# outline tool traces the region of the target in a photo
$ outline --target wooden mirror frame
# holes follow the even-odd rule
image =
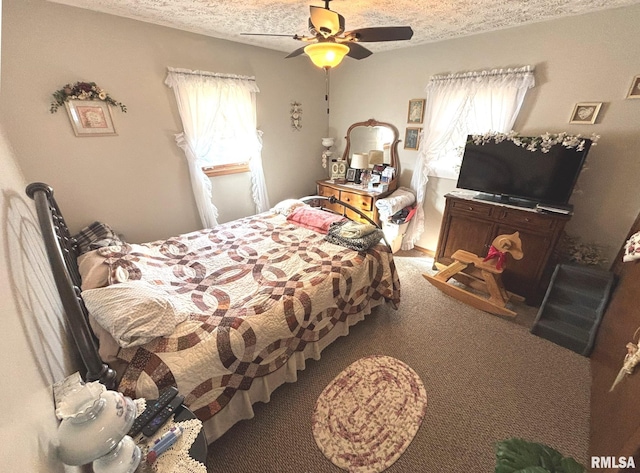
[[[396,168],[396,177],[400,176],[400,165],[397,148],[399,141],[399,131],[394,125],[384,122],[380,122],[372,118],[363,122],[357,122],[353,124],[348,128],[346,136],[345,135],[346,143],[342,159],[346,161],[350,166],[350,145],[351,147],[350,137],[352,130],[357,127],[368,127],[381,126],[389,128],[393,133],[394,138],[390,148],[390,159],[391,161],[390,166]]]

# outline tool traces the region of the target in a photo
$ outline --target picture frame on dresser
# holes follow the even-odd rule
[[[349,168],[346,173],[346,181],[349,182],[354,182],[356,178],[356,169],[354,168]]]

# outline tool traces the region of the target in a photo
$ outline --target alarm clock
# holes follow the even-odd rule
[[[346,162],[341,160],[339,161],[333,161],[331,164],[331,172],[330,179],[344,179],[346,175]]]

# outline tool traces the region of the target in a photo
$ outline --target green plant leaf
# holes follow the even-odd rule
[[[495,447],[497,461],[496,464],[495,473],[584,473],[586,470],[573,459],[564,457],[561,453],[554,449],[542,444],[529,442],[519,438],[511,438],[497,443]]]
[[[587,472],[586,468],[577,462],[577,461],[570,457],[566,457],[561,460],[564,473],[585,473]]]

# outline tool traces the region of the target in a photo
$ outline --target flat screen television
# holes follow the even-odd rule
[[[465,149],[457,183],[458,188],[479,192],[477,199],[508,203],[513,205],[533,208],[540,204],[559,207],[569,207],[569,200],[592,143],[586,138],[584,148],[580,152],[575,148],[567,148],[559,144],[552,146],[547,154],[540,150],[530,151],[507,140],[496,143],[492,140],[482,144],[475,144],[469,135]]]

